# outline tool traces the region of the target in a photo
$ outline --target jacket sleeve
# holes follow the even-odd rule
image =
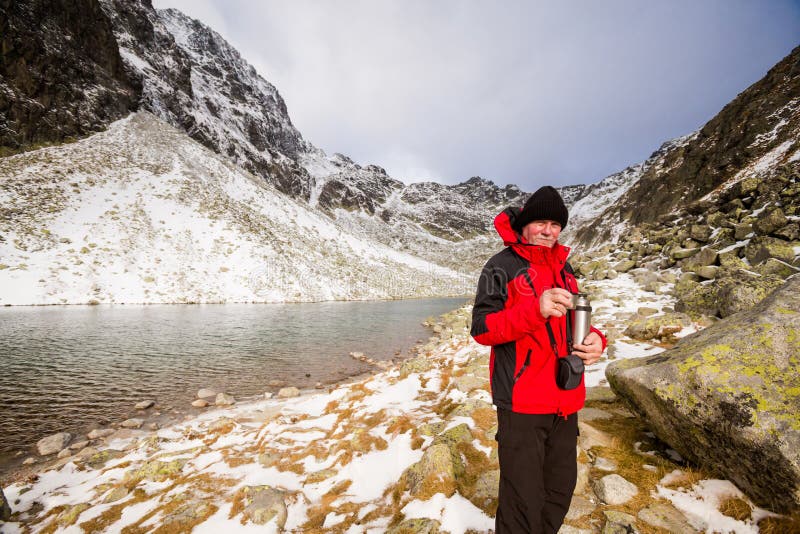
[[[533,297],[523,298],[512,307],[504,308],[508,295],[508,276],[501,270],[488,263],[484,268],[479,279],[475,303],[473,310],[471,334],[476,341],[483,345],[497,345],[515,341],[527,335],[544,326],[546,321],[540,312],[538,299]]]
[[[607,347],[608,342],[606,337],[600,330],[593,326],[590,326],[590,331],[593,332],[597,333],[600,337],[602,341],[602,350],[605,351]]]

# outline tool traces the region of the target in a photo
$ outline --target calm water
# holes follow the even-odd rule
[[[28,455],[32,445],[42,437],[59,431],[84,432],[94,427],[113,424],[135,414],[134,403],[148,398],[157,401],[156,410],[178,417],[174,412],[193,413],[190,404],[199,388],[207,387],[243,398],[279,389],[267,385],[270,380],[281,380],[298,387],[310,387],[318,382],[329,383],[375,369],[348,356],[351,351],[360,351],[376,359],[388,359],[431,334],[420,324],[426,317],[439,315],[463,304],[465,299],[429,299],[381,302],[340,302],[305,304],[270,304],[28,307],[0,308],[0,466],[7,466],[18,450]]]

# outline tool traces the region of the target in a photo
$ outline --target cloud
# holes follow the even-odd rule
[[[403,180],[433,179],[453,184],[477,174],[501,184],[516,183],[529,191],[543,184],[590,183],[647,157],[662,142],[698,128],[796,46],[800,27],[800,8],[792,2],[755,3],[744,0],[694,2],[644,3],[633,0],[603,2],[455,1],[338,1],[156,0],[156,7],[173,6],[211,25],[232,43],[285,98],[292,120],[306,138],[328,152],[341,152],[362,163],[376,163]]]

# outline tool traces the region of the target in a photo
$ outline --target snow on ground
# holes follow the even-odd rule
[[[196,532],[304,531],[383,532],[399,521],[421,518],[435,520],[447,532],[485,531],[493,527],[493,506],[475,486],[437,486],[442,480],[418,484],[410,473],[425,466],[424,454],[437,439],[451,447],[461,439],[460,451],[483,471],[496,468],[496,445],[493,435],[488,379],[488,348],[476,344],[468,335],[469,306],[451,315],[444,334],[418,349],[419,356],[398,367],[358,381],[290,399],[266,399],[207,412],[191,420],[155,432],[129,431],[111,437],[98,455],[81,454],[51,462],[43,472],[3,488],[17,520],[3,525],[3,532],[39,531],[62,528],[63,533],[88,528],[119,532],[125,526],[145,531],[171,522]],[[691,487],[673,487],[683,474],[676,470],[662,478],[653,495],[671,501],[697,529],[740,533],[753,532],[755,523],[768,512],[756,509],[750,521],[737,521],[716,510],[724,495],[742,496],[729,481],[700,480]],[[644,293],[627,274],[595,284],[604,296],[596,301],[595,323],[621,329],[627,315],[643,304],[661,309],[671,304],[669,297]],[[634,344],[623,338],[616,341],[620,346],[617,357],[637,357],[654,352],[645,344]],[[594,384],[607,362],[587,372],[587,384]]]

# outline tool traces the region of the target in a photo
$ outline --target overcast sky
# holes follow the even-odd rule
[[[153,0],[155,7],[175,7],[207,24],[228,40],[284,96],[292,121],[306,139],[329,153],[342,152],[362,164],[380,164],[394,177],[407,182],[433,180],[453,184],[478,175],[501,184],[514,183],[529,191],[547,183],[558,185],[593,182],[647,158],[663,141],[693,132],[800,43],[800,2],[775,0],[567,1],[363,0]]]

